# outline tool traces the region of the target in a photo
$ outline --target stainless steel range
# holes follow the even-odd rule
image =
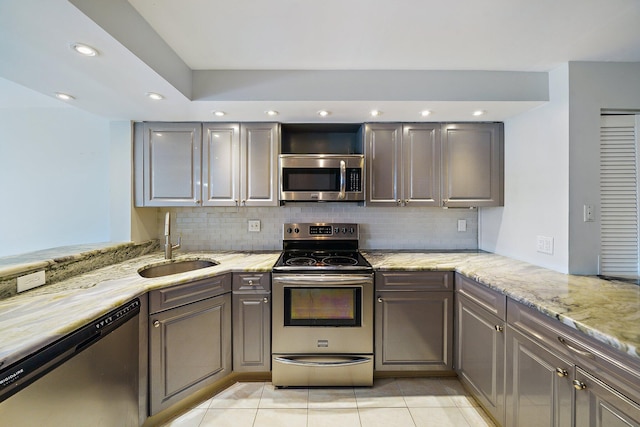
[[[359,228],[357,224],[331,223],[300,223],[296,224],[284,224],[283,253],[273,268],[272,323],[272,381],[275,386],[370,386],[373,382],[373,268],[358,251]]]

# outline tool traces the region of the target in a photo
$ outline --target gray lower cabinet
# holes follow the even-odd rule
[[[270,338],[271,328],[271,282],[270,273],[234,273],[233,284],[233,368],[234,372],[269,372],[271,361],[271,342]]]
[[[605,427],[640,426],[640,365],[637,361],[619,353],[545,315],[516,302],[508,300],[508,334],[507,367],[508,385],[507,426],[552,426]]]
[[[550,350],[539,342],[511,328],[507,328],[507,375],[506,392],[507,398],[505,426],[522,427],[572,427],[572,404],[573,388],[572,381],[573,363],[569,359]]]
[[[455,368],[461,381],[466,385],[485,409],[500,425],[504,424],[505,396],[504,380],[505,366],[505,339],[506,297],[479,284],[459,274],[456,274],[456,353]]]
[[[453,274],[449,272],[377,272],[375,276],[376,296],[375,325],[375,370],[380,371],[452,371],[453,307]]]
[[[150,415],[153,415],[231,373],[232,364],[231,353],[231,278],[229,274],[213,278],[153,291],[149,294],[150,302],[149,335],[149,373]]]
[[[631,400],[609,385],[583,369],[576,367],[575,381],[577,390],[575,399],[576,427],[619,427],[640,426],[640,405]]]

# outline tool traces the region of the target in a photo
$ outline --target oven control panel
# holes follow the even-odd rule
[[[285,240],[295,240],[332,239],[341,240],[339,239],[357,240],[359,237],[359,231],[358,224],[352,223],[288,223],[283,225],[283,236]]]

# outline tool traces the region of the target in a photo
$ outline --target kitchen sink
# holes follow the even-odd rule
[[[146,278],[154,278],[192,271],[217,265],[220,263],[209,260],[180,260],[182,261],[177,261],[147,266],[137,271],[139,275]]]

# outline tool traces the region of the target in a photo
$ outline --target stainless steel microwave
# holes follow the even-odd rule
[[[364,179],[364,156],[355,154],[283,154],[279,156],[279,175],[280,201],[364,201],[363,185]]]

